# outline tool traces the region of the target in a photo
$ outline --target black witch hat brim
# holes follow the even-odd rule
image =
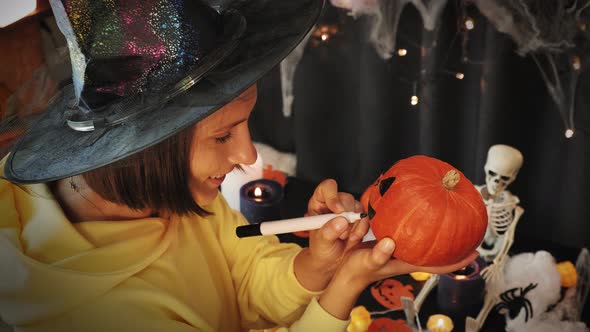
[[[246,19],[246,29],[235,48],[223,61],[208,72],[193,86],[165,103],[153,103],[153,109],[141,112],[117,126],[86,132],[75,131],[68,126],[64,115],[73,94],[72,88],[65,89],[55,96],[42,117],[19,141],[7,159],[4,176],[16,183],[36,183],[52,181],[83,173],[122,159],[162,141],[206,117],[235,98],[275,66],[297,46],[313,26],[323,7],[323,0],[250,0],[240,1],[231,8],[237,11]]]

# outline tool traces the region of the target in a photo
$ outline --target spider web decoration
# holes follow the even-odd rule
[[[517,53],[522,56],[531,54],[540,72],[549,94],[557,108],[564,126],[570,133],[566,132],[567,137],[573,136],[575,100],[578,80],[580,73],[588,59],[587,45],[590,38],[585,20],[588,13],[587,9],[590,5],[590,0],[564,0],[554,1],[532,0],[507,0],[501,1],[479,0],[472,0],[479,10],[498,31],[508,34],[517,45]]]
[[[284,117],[290,117],[292,110],[292,106],[294,98],[293,91],[293,82],[296,69],[303,54],[309,38],[313,32],[313,28],[302,41],[280,64],[280,75],[282,91],[283,111]]]
[[[577,32],[579,20],[583,11],[590,5],[590,1],[566,0],[555,0],[551,1],[541,0],[504,0],[500,1],[480,0],[472,0],[481,12],[498,31],[508,34],[514,40],[518,47],[517,53],[523,56],[531,52],[540,51],[561,52],[574,46],[574,38]]]
[[[568,138],[574,133],[574,115],[575,101],[578,78],[589,59],[586,45],[590,39],[588,23],[590,0],[457,0],[457,6],[474,5],[498,31],[507,34],[516,44],[516,53],[522,56],[531,54],[540,72],[549,94],[558,110]],[[431,44],[432,38],[436,38],[436,27],[447,0],[330,0],[334,6],[348,9],[353,16],[368,15],[371,21],[369,40],[380,57],[388,60],[393,54],[400,16],[405,6],[410,3],[415,6],[422,18],[424,29],[422,48],[428,50]],[[427,107],[431,92],[426,84],[431,77],[421,75],[420,82]],[[429,55],[423,55],[421,71],[431,73],[433,62]],[[561,64],[565,61],[570,64],[565,67]]]
[[[564,126],[567,130],[572,130],[572,134],[575,127],[574,120],[576,92],[580,73],[580,68],[573,62],[572,66],[567,59],[568,55],[555,54],[544,51],[539,54],[531,54],[532,57],[539,70],[548,92],[556,106]]]
[[[334,6],[344,8],[350,10],[352,16],[357,17],[363,15],[369,16],[371,20],[371,25],[369,39],[380,57],[387,59],[391,58],[394,53],[396,37],[401,14],[405,6],[409,3],[413,4],[420,14],[422,18],[424,29],[431,31],[435,30],[441,14],[447,3],[447,0],[330,0]]]

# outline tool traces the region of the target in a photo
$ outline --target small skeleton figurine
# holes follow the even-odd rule
[[[523,157],[519,150],[506,145],[492,145],[489,150],[484,168],[486,175],[486,185],[476,186],[483,198],[487,208],[488,218],[488,228],[485,235],[484,240],[478,249],[479,254],[487,261],[490,262],[500,255],[506,255],[513,240],[514,230],[508,232],[511,227],[515,227],[524,210],[518,206],[519,198],[508,191],[506,187],[514,181],[523,163]]]
[[[466,317],[466,332],[472,332],[479,331],[490,311],[500,300],[497,294],[491,294],[488,289],[489,285],[503,281],[503,270],[506,262],[509,258],[508,253],[513,243],[515,231],[518,221],[525,211],[518,205],[519,201],[518,197],[506,190],[507,186],[514,181],[523,163],[523,157],[519,150],[506,145],[494,145],[490,147],[484,169],[486,173],[486,185],[476,186],[485,202],[488,215],[488,227],[483,242],[477,250],[482,258],[489,262],[493,262],[481,271],[482,278],[486,281],[486,293],[483,306],[476,318]]]

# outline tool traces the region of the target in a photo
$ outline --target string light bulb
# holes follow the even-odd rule
[[[574,133],[574,130],[569,128],[565,131],[565,137],[569,139],[569,138],[573,137]]]
[[[417,105],[419,103],[419,99],[417,95],[417,84],[415,81],[412,86],[413,92],[413,93],[410,99],[410,104],[413,106]]]
[[[464,21],[464,25],[465,29],[469,30],[473,30],[475,27],[475,22],[472,18],[468,17],[466,17]]]
[[[311,40],[312,47],[315,47],[321,44],[327,44],[329,40],[331,40],[339,31],[338,25],[319,25],[312,33],[313,37]]]
[[[399,49],[398,49],[397,53],[398,55],[403,57],[403,56],[407,55],[407,49],[401,48]]]
[[[581,60],[579,56],[575,55],[573,55],[571,60],[572,68],[577,71],[581,69]]]
[[[455,75],[455,76],[458,80],[462,80],[463,79],[465,75],[463,73],[459,72],[458,71]]]

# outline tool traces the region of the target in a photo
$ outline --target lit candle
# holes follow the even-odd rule
[[[432,332],[451,332],[454,327],[453,322],[451,318],[445,315],[440,314],[436,314],[430,316],[427,322],[427,328]]]
[[[419,281],[424,281],[430,278],[431,274],[426,272],[413,272],[409,274],[414,280]]]
[[[261,155],[257,152],[257,158],[254,164],[250,165],[241,165],[243,170],[236,169],[227,174],[221,186],[221,192],[230,207],[235,210],[240,210],[240,190],[243,185],[253,180],[261,179],[263,176],[263,161]]]
[[[437,301],[440,309],[445,313],[458,318],[462,321],[468,315],[474,317],[479,311],[483,303],[483,299],[485,288],[485,282],[481,276],[480,272],[485,266],[485,262],[479,256],[477,259],[462,269],[446,274],[440,275],[440,279],[437,288]]]
[[[372,321],[371,316],[368,310],[363,306],[358,306],[353,308],[350,314],[350,322],[346,330],[348,332],[367,332],[368,329]]]
[[[266,179],[259,179],[257,180],[251,181],[243,185],[240,190],[240,210],[242,213],[250,223],[259,223],[265,221],[281,219],[280,206],[283,196],[283,188],[278,182]]]

